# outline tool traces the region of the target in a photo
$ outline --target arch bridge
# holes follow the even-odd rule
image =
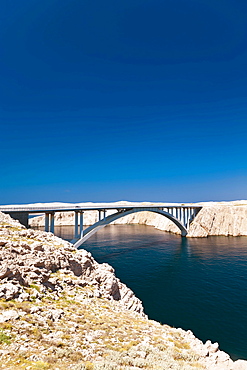
[[[77,206],[71,205],[71,207],[63,206],[44,207],[30,206],[10,206],[12,207],[4,206],[0,207],[0,211],[10,214],[13,218],[17,219],[26,226],[28,226],[28,218],[30,214],[45,214],[45,231],[50,231],[54,233],[54,228],[55,224],[54,215],[57,212],[74,212],[74,238],[72,241],[76,248],[80,247],[85,241],[102,228],[114,221],[118,219],[133,213],[147,211],[159,214],[171,220],[181,231],[181,236],[186,236],[188,232],[189,226],[199,211],[201,210],[202,206],[190,205],[181,204],[181,205],[168,204],[144,205],[137,204],[119,205],[110,203],[108,204],[104,204],[88,206]],[[98,221],[85,229],[83,227],[83,216],[85,211],[98,211]]]

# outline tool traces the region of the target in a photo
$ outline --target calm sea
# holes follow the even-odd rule
[[[220,348],[230,354],[233,359],[247,359],[247,237],[216,237],[192,239],[187,239],[158,230],[150,226],[136,225],[109,225],[94,235],[84,244],[83,248],[91,252],[98,263],[107,262],[115,268],[116,274],[142,301],[146,312],[151,319],[187,330],[191,329],[197,337],[204,341],[209,339],[213,342],[220,342]],[[66,239],[72,239],[73,233],[73,227],[56,227],[55,234]]]

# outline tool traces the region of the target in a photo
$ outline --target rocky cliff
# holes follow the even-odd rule
[[[231,236],[247,236],[247,204],[246,200],[241,202],[210,203],[210,204],[204,203],[202,209],[197,216],[190,226],[188,237],[204,237],[216,235]]]
[[[30,294],[26,288],[33,284],[38,286],[35,292],[36,298],[41,299],[50,290],[55,298],[65,289],[74,289],[85,286],[90,285],[93,293],[96,297],[102,297],[119,301],[123,305],[127,308],[143,314],[143,308],[141,302],[134,296],[133,292],[118,280],[114,273],[114,269],[108,264],[98,264],[93,258],[91,254],[84,250],[75,250],[72,244],[54,236],[52,233],[47,233],[37,230],[27,229],[16,221],[13,220],[7,215],[0,213],[0,219],[1,225],[0,238],[1,256],[0,277],[1,281],[0,292],[0,298],[7,299],[18,299],[18,301],[26,300],[30,298]]]
[[[55,370],[69,369],[78,370],[119,370],[158,369],[191,370],[196,368],[212,370],[247,370],[247,363],[241,360],[233,362],[227,354],[219,350],[218,344],[208,341],[204,344],[189,331],[177,329],[148,320],[144,313],[140,300],[135,297],[134,293],[116,278],[113,268],[107,264],[98,264],[88,252],[75,250],[73,246],[49,233],[27,229],[6,215],[0,214],[0,247],[1,251],[0,286],[0,367],[7,370],[25,369],[29,370],[48,369]]]
[[[247,201],[236,201],[232,202],[208,202],[196,203],[196,205],[200,205],[203,207],[191,224],[189,230],[188,237],[205,237],[214,235],[235,236],[247,235]],[[114,222],[117,224],[141,224],[150,225],[162,230],[178,234],[180,234],[180,231],[177,226],[165,217],[151,212],[138,212],[124,217]],[[55,213],[55,225],[74,225],[74,212],[67,212],[65,213]],[[84,225],[90,225],[98,221],[98,211],[88,211],[84,213]],[[44,217],[40,216],[30,220],[30,225],[35,227],[40,226],[44,226]],[[120,202],[120,204],[128,204],[128,202]],[[109,215],[110,211],[106,214]]]

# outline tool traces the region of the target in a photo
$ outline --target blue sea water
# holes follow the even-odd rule
[[[95,259],[100,263],[107,262],[115,268],[116,274],[142,301],[146,312],[151,319],[176,327],[180,327],[186,330],[191,329],[197,337],[204,341],[209,340],[220,343],[220,349],[230,354],[233,359],[247,359],[247,237],[216,237],[188,239],[158,230],[150,226],[138,225],[109,225],[94,235],[83,244],[83,248],[91,252]],[[72,239],[73,227],[57,227],[54,233],[66,239]]]

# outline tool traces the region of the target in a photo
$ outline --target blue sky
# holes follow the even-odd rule
[[[123,1],[53,0],[3,0],[0,18],[0,135],[1,159],[0,204],[60,201],[71,202],[133,200],[184,202],[197,201],[246,199],[247,169],[246,141],[247,137],[247,2],[240,0],[127,0]]]

